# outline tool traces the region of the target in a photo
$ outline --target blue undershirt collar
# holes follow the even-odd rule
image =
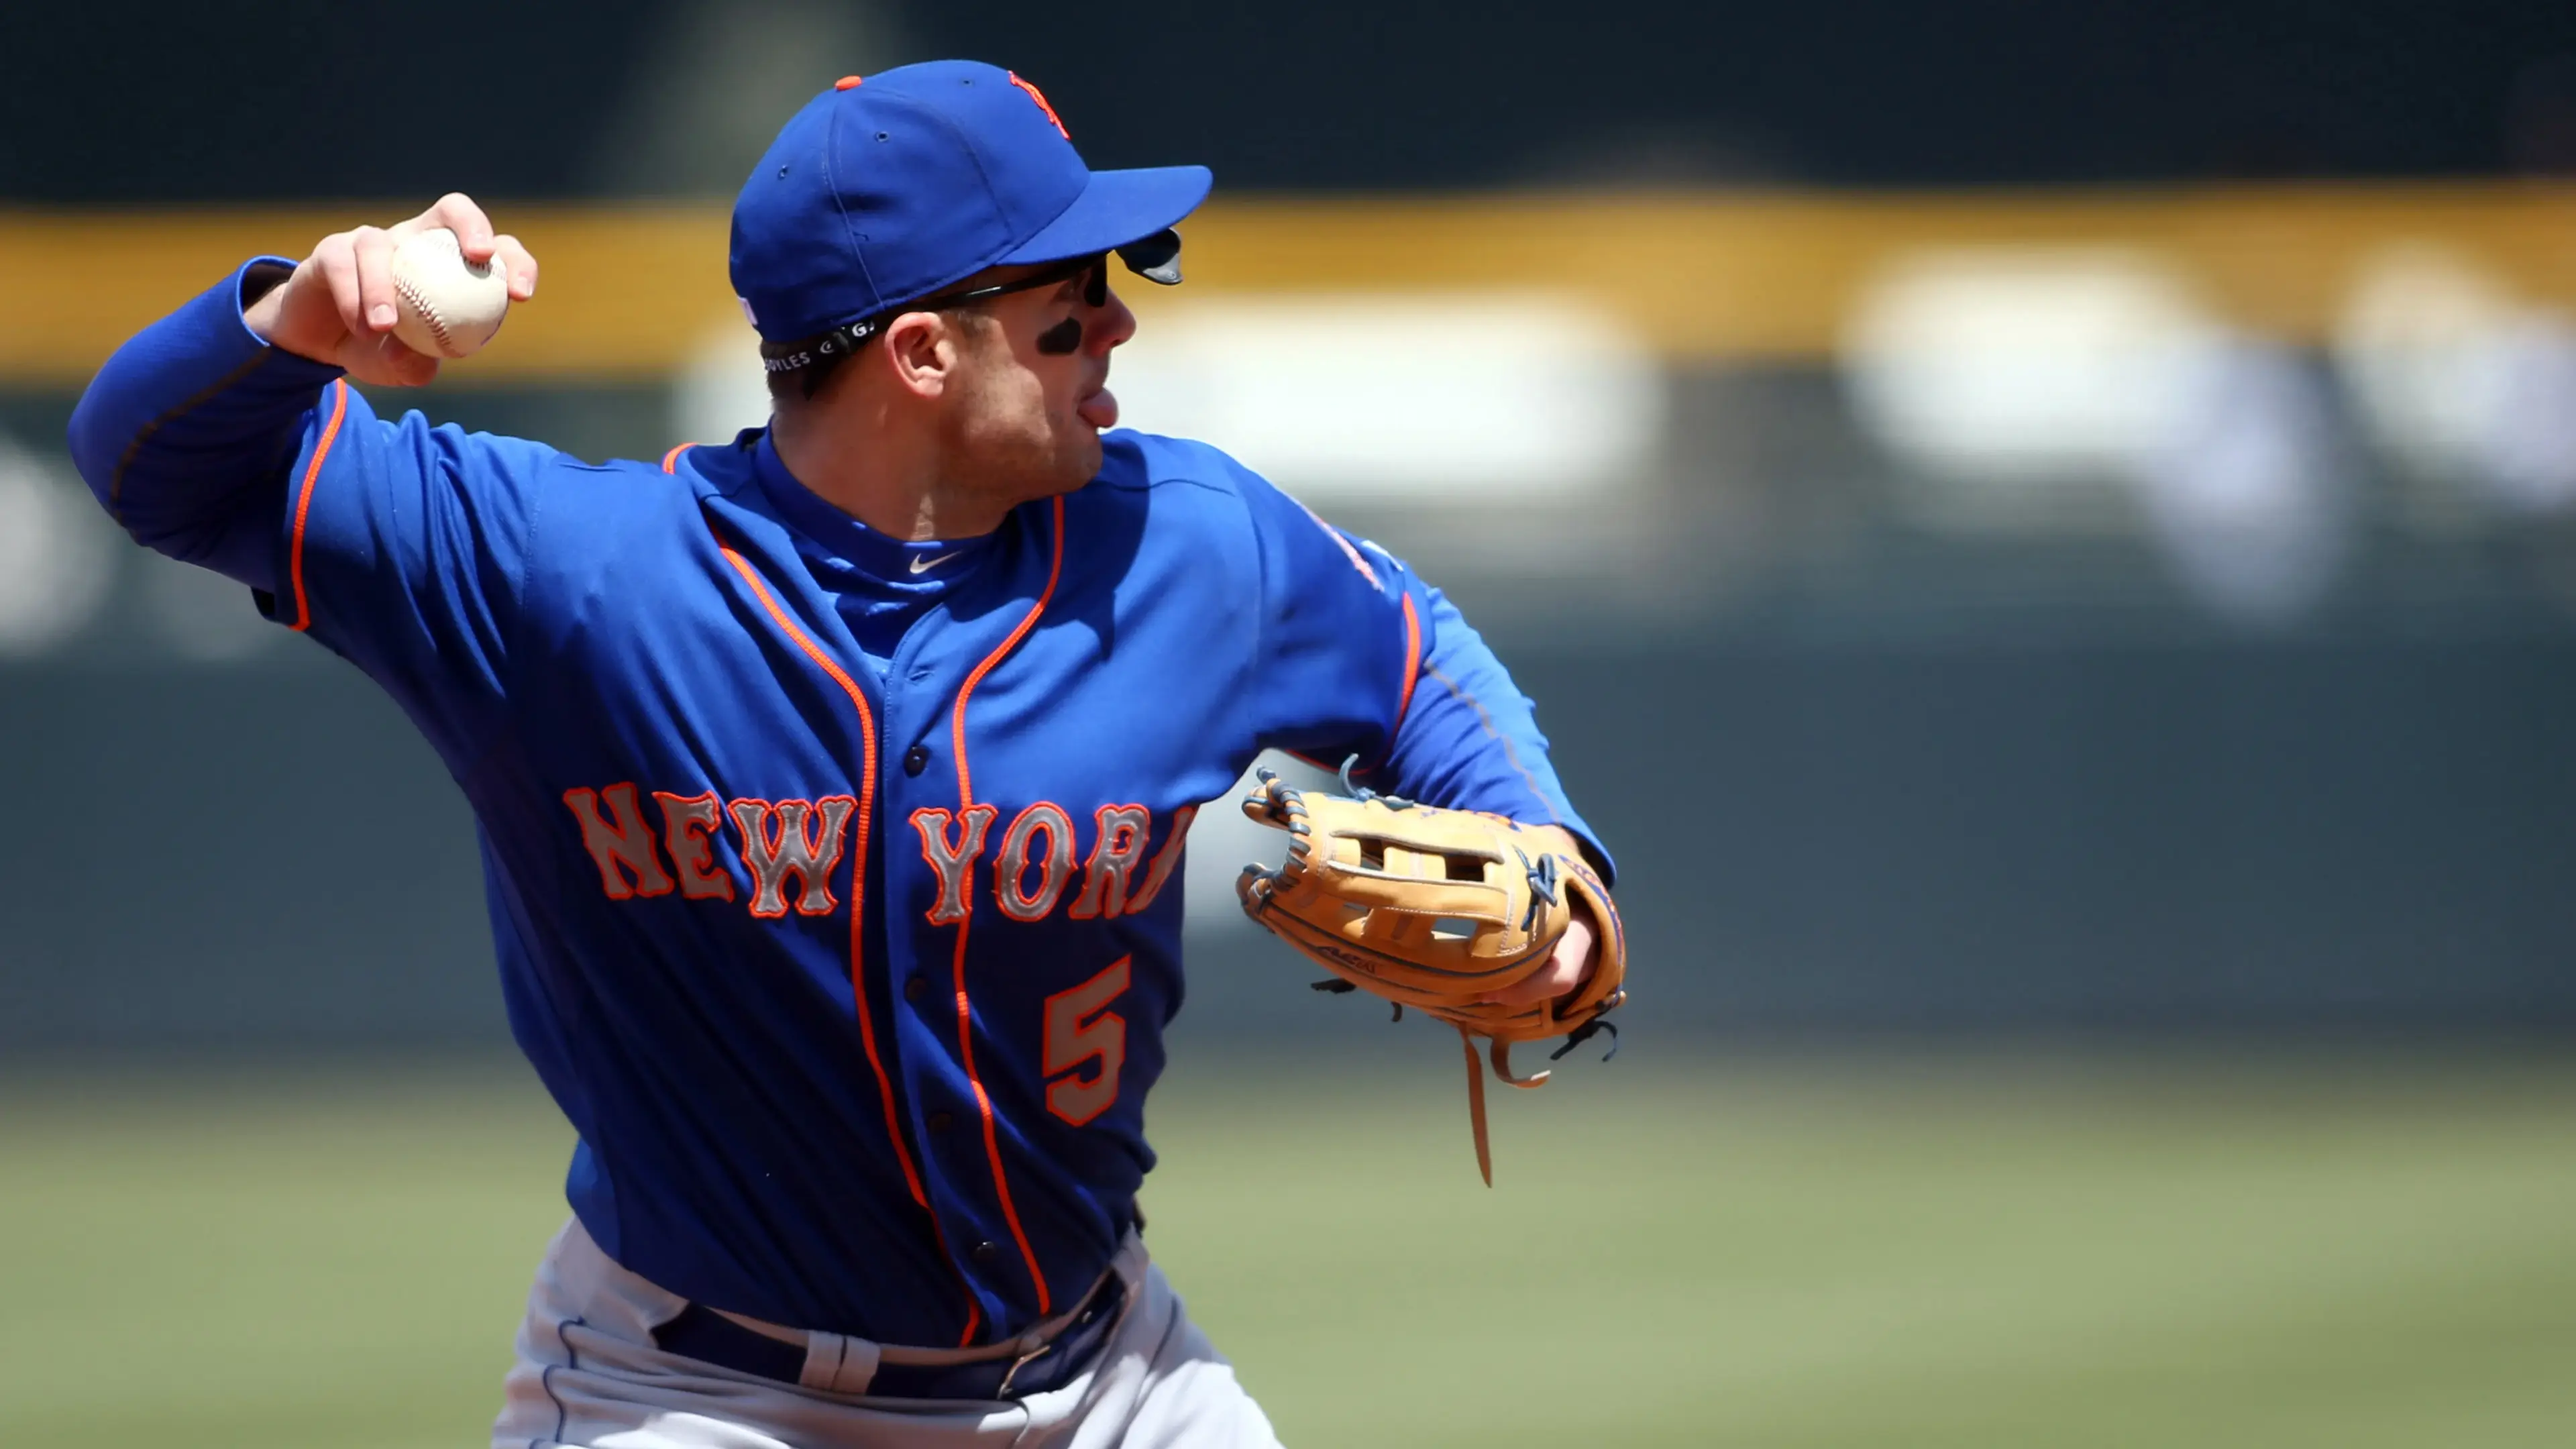
[[[840,568],[904,592],[940,593],[948,583],[970,572],[973,562],[991,542],[992,534],[961,540],[905,541],[876,530],[818,496],[796,479],[776,453],[771,435],[764,431],[754,448],[755,475],[770,503],[793,529],[821,547]]]

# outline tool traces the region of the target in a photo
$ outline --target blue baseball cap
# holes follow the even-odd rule
[[[813,338],[929,296],[993,265],[1063,261],[1129,247],[1128,264],[1162,282],[1179,279],[1170,254],[1151,243],[1202,202],[1213,180],[1203,165],[1092,172],[1082,160],[1052,107],[1034,85],[999,67],[969,61],[935,61],[842,80],[791,117],[747,181],[732,213],[729,271],[735,291],[764,342],[778,344]]]

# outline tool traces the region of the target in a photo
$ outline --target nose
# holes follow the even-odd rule
[[[1109,291],[1104,302],[1084,331],[1085,351],[1103,357],[1112,349],[1133,337],[1138,326],[1136,316],[1114,289]]]

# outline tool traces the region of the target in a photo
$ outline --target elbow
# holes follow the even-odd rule
[[[186,562],[203,542],[203,531],[165,505],[156,507],[152,489],[143,489],[139,508],[128,478],[139,443],[148,430],[125,427],[101,416],[102,410],[93,406],[98,390],[94,386],[75,409],[65,438],[70,459],[97,503],[135,544]]]
[[[196,562],[226,533],[226,491],[218,485],[220,465],[173,448],[159,420],[138,420],[132,407],[121,405],[113,389],[95,380],[72,412],[65,439],[70,460],[100,507],[136,544],[183,562]]]
[[[74,408],[65,439],[72,464],[102,508],[121,524],[118,493],[118,474],[121,462],[134,439],[130,429],[120,429],[104,415],[108,410],[101,405],[101,389],[95,380]]]

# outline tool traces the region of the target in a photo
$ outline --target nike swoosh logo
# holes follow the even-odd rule
[[[957,556],[957,552],[953,552],[930,558],[916,556],[911,559],[908,566],[911,574],[918,575]]]

